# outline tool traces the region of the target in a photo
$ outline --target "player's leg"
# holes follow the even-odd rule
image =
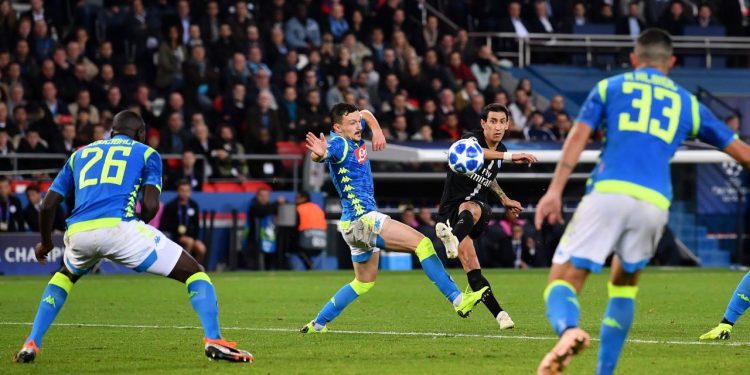
[[[579,327],[580,310],[578,296],[590,272],[599,272],[618,241],[626,224],[623,214],[628,206],[621,207],[619,195],[613,198],[610,194],[602,194],[595,191],[585,197],[568,225],[555,253],[549,276],[549,282],[543,294],[547,310],[547,317],[551,326],[560,339],[550,352],[544,357],[538,369],[538,374],[551,374],[562,372],[575,355],[579,353],[588,346],[591,337]]]
[[[501,329],[509,329],[514,327],[515,325],[508,313],[504,311],[494,294],[491,286],[488,281],[482,274],[481,269],[472,238],[467,237],[459,244],[459,258],[466,273],[469,285],[473,291],[477,291],[486,287],[487,291],[483,302],[493,317],[498,323]]]
[[[29,362],[33,361],[41,346],[44,337],[47,331],[64,305],[75,282],[100,260],[100,256],[96,250],[98,245],[97,240],[98,236],[94,235],[89,232],[82,232],[64,236],[65,248],[63,259],[63,265],[59,271],[55,273],[48,283],[43,293],[33,324],[32,329],[23,346],[16,356],[16,362]]]
[[[30,333],[26,339],[21,350],[16,354],[15,361],[24,363],[33,361],[38,353],[45,335],[51,325],[62,308],[74,284],[81,277],[72,273],[64,266],[53,275],[42,294],[42,297]]]
[[[635,306],[635,300],[638,289],[637,284],[641,271],[625,270],[618,256],[614,256],[612,263],[612,271],[611,280],[608,284],[608,293],[609,299],[602,323],[600,335],[601,340],[597,368],[597,374],[602,375],[613,374],[615,368],[634,318]]]
[[[415,253],[419,260],[425,274],[441,292],[454,306],[460,317],[468,317],[474,306],[484,298],[489,288],[485,287],[471,293],[461,293],[455,283],[445,270],[435,251],[432,241],[410,226],[386,217],[378,236],[378,246],[383,246],[388,249],[394,251]]]
[[[456,214],[452,215],[455,221],[454,223],[444,223],[440,222],[436,224],[436,233],[438,237],[443,243],[445,247],[447,257],[452,259],[457,257],[459,244],[472,232],[474,225],[480,221],[482,214],[482,207],[477,203],[472,201],[463,202],[458,208]]]
[[[733,326],[737,321],[747,310],[750,306],[750,273],[747,273],[737,286],[727,306],[722,320],[719,325],[699,337],[700,340],[725,340],[729,339]]]
[[[205,355],[212,359],[223,359],[236,362],[253,362],[254,358],[251,353],[236,348],[236,343],[227,341],[222,337],[220,332],[218,303],[215,289],[210,278],[205,272],[203,267],[189,254],[185,250],[154,227],[139,221],[122,222],[117,229],[125,232],[130,241],[126,244],[112,243],[111,249],[104,255],[110,259],[124,264],[139,272],[146,272],[163,276],[185,283],[187,291],[192,307],[198,316],[204,330]]]
[[[355,277],[353,281],[345,285],[335,293],[335,294],[324,306],[313,321],[309,323],[301,329],[301,333],[314,333],[327,331],[326,325],[333,320],[349,305],[360,296],[366,293],[374,286],[378,271],[379,259],[379,252],[369,250],[357,253],[353,257],[353,266],[355,273]],[[366,260],[362,259],[367,256]]]

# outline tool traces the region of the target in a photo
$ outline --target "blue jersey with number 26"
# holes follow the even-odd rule
[[[592,90],[582,107],[577,121],[596,130],[602,119],[606,117],[605,142],[600,158],[591,176],[588,187],[602,192],[626,194],[651,203],[665,210],[669,207],[672,197],[671,176],[669,162],[684,139],[694,136],[722,150],[736,138],[735,134],[698,101],[696,97],[654,68],[643,68],[603,80]]]
[[[85,229],[114,225],[120,221],[127,221],[137,219],[134,211],[137,195],[141,186],[153,185],[161,189],[162,164],[160,156],[154,149],[123,135],[117,135],[111,139],[94,142],[78,150],[72,155],[49,189],[65,196],[73,192],[75,196],[75,206],[71,215],[67,221],[69,233],[75,224],[93,223]]]

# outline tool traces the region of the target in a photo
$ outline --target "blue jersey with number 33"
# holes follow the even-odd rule
[[[690,93],[654,68],[643,68],[635,71],[611,77],[601,81],[590,93],[582,107],[577,120],[595,130],[599,127],[602,119],[606,118],[605,143],[600,158],[591,176],[588,187],[602,192],[626,194],[651,203],[663,209],[668,209],[672,198],[671,176],[669,163],[682,141],[689,137],[696,137],[722,150],[736,138],[735,134]]]
[[[65,196],[72,192],[75,196],[75,206],[71,215],[67,220],[68,232],[86,230],[112,226],[121,221],[136,220],[135,209],[136,197],[141,186],[153,185],[161,190],[162,163],[160,155],[152,148],[123,135],[118,135],[109,140],[98,141],[76,151],[69,159],[49,189]],[[80,230],[73,230],[74,226]]]

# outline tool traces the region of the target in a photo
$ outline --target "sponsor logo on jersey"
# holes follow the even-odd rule
[[[355,155],[359,164],[363,164],[367,159],[367,153],[366,146],[367,145],[363,144],[355,150]]]

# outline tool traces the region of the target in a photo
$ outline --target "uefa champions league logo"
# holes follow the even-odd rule
[[[737,163],[733,161],[725,161],[724,163],[723,161],[721,166],[723,170],[727,177],[731,178],[735,178],[739,177],[743,170],[742,166]]]

